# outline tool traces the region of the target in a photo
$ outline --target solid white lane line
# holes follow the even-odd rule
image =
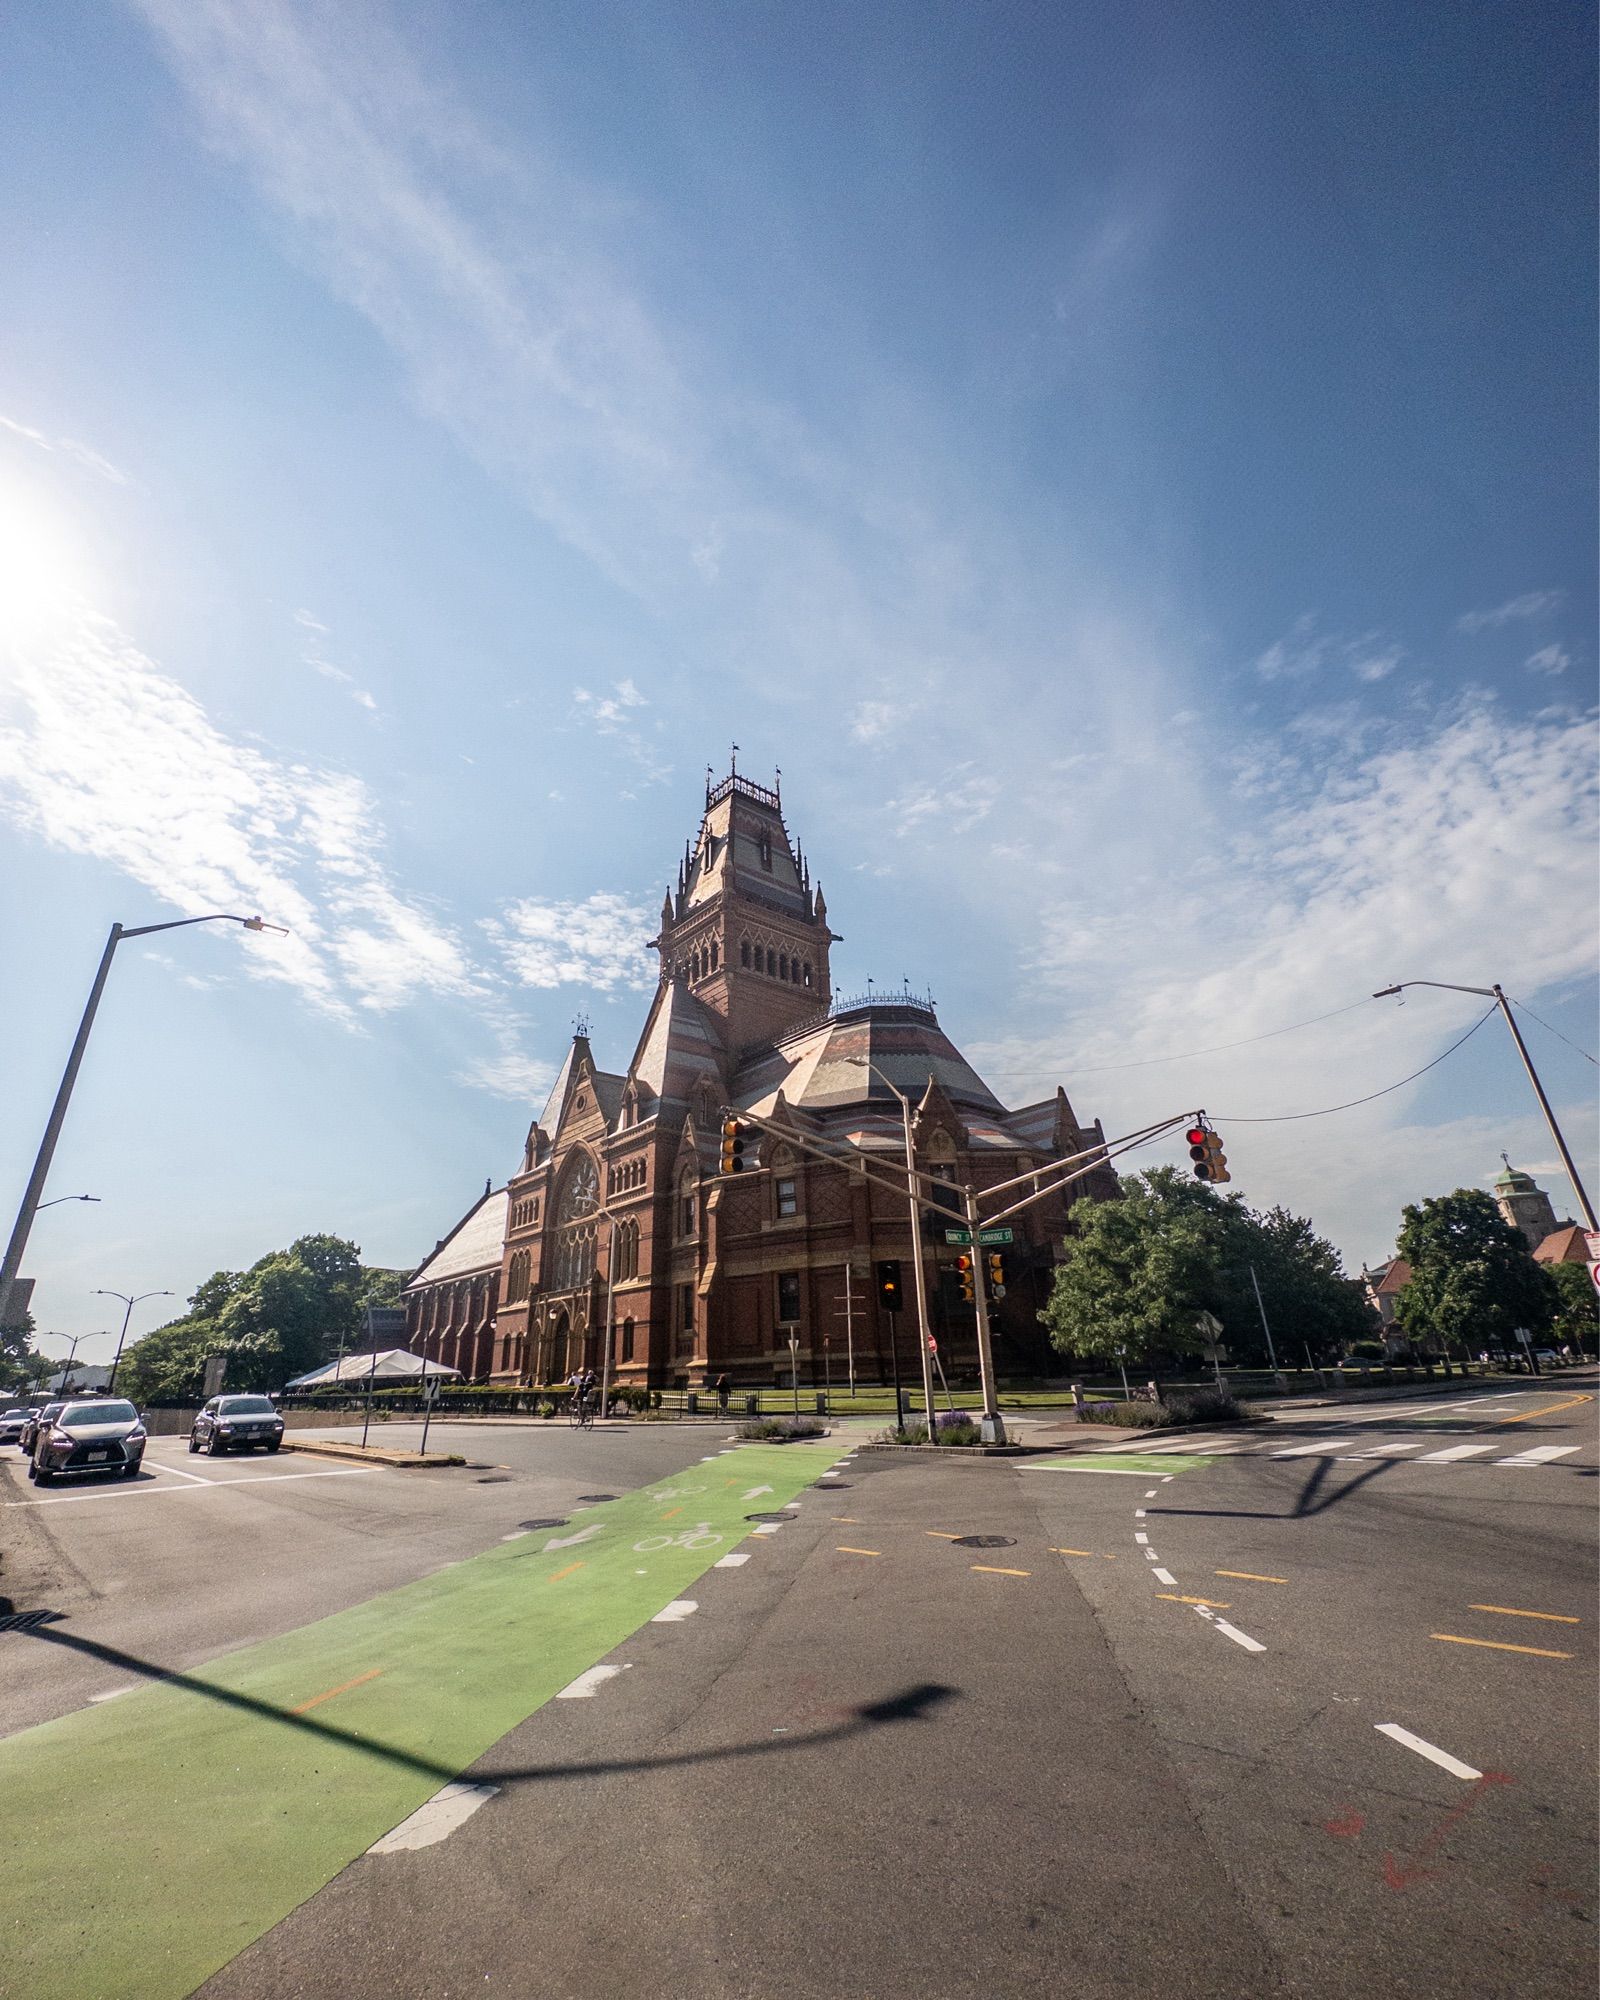
[[[749,1553],[731,1553],[719,1559],[713,1566],[721,1568],[739,1567],[750,1561]]]
[[[164,1472],[202,1484],[211,1484],[220,1482],[178,1466],[165,1464],[161,1461],[152,1459],[146,1454],[145,1469]]]
[[[1224,1619],[1214,1618],[1212,1622],[1215,1628],[1223,1633],[1247,1651],[1262,1652],[1266,1650],[1264,1645],[1243,1632]]]
[[[629,1663],[617,1664],[601,1664],[587,1670],[566,1687],[559,1691],[555,1698],[566,1700],[594,1698],[601,1686],[624,1671]]]
[[[1157,1566],[1151,1573],[1158,1580],[1168,1587],[1175,1587],[1175,1579],[1171,1573],[1163,1567]]]
[[[1136,1533],[1134,1537],[1136,1544],[1144,1546],[1148,1546],[1149,1538],[1145,1532]]]
[[[500,1790],[497,1786],[472,1784],[458,1781],[447,1785],[368,1850],[368,1854],[377,1855],[423,1848],[443,1841]]]
[[[654,1615],[650,1622],[671,1623],[683,1622],[698,1610],[698,1602],[694,1600],[675,1600]]]
[[[1490,1444],[1477,1444],[1475,1445],[1460,1445],[1443,1450],[1423,1454],[1415,1463],[1447,1463],[1491,1452],[1495,1447]]]
[[[1481,1772],[1395,1723],[1381,1723],[1374,1726],[1379,1732],[1462,1780],[1476,1780],[1482,1776]]]
[[[1579,1451],[1579,1446],[1562,1447],[1544,1446],[1529,1449],[1512,1456],[1500,1458],[1495,1461],[1497,1466],[1536,1466]]]
[[[154,1496],[171,1497],[191,1495],[197,1490],[194,1486],[170,1487],[119,1484],[78,1493],[0,1503],[4,1507],[45,1506],[103,1500],[127,1501],[133,1498]],[[300,1480],[370,1475],[384,1468],[365,1466],[311,1473],[256,1475],[240,1479],[221,1479],[202,1482],[207,1490],[221,1490],[238,1484],[259,1483],[284,1483],[290,1480]]]

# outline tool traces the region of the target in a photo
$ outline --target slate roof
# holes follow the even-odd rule
[[[486,1193],[407,1281],[405,1292],[449,1279],[482,1273],[499,1268],[506,1234],[508,1203],[507,1189],[503,1188]]]
[[[723,1041],[719,1019],[680,980],[672,977],[660,987],[630,1072],[651,1102],[641,1102],[641,1112],[651,1116],[661,1104],[677,1110],[687,1106],[697,1082],[708,1080],[720,1098],[725,1090]]]
[[[1580,1225],[1568,1224],[1545,1236],[1532,1253],[1535,1260],[1543,1264],[1554,1264],[1570,1262],[1585,1263],[1589,1261],[1587,1245],[1587,1233]]]

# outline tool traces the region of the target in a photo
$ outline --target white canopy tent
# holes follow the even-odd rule
[[[291,1380],[285,1385],[288,1392],[340,1383],[359,1385],[369,1381],[387,1386],[403,1383],[420,1383],[424,1378],[461,1379],[461,1371],[415,1355],[404,1349],[393,1349],[371,1353],[346,1355],[338,1362],[325,1365]]]

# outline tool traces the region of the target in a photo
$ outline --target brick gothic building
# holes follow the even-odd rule
[[[1093,1145],[1104,1133],[1079,1124],[1065,1094],[1007,1111],[940,1029],[932,1004],[907,993],[834,1001],[827,906],[784,822],[779,794],[735,774],[707,791],[703,821],[661,909],[659,983],[626,1071],[601,1070],[580,1031],[504,1189],[489,1189],[407,1282],[409,1345],[481,1381],[557,1383],[581,1360],[599,1371],[610,1271],[613,1376],[622,1383],[703,1386],[725,1371],[738,1385],[788,1381],[793,1333],[802,1379],[844,1381],[852,1348],[858,1380],[888,1379],[891,1327],[873,1297],[876,1260],[900,1258],[909,1303],[912,1280],[910,1222],[905,1198],[766,1135],[753,1172],[718,1175],[723,1107],[748,1109],[803,1137],[850,1142],[890,1164],[905,1158],[901,1109],[877,1071],[913,1100],[917,1163],[934,1177],[989,1185]],[[1069,1203],[1063,1196],[1017,1216],[994,1332],[1000,1374],[1036,1371],[1048,1357],[1036,1314],[1046,1298]],[[937,1215],[925,1227],[932,1322],[950,1379],[976,1379],[976,1329]],[[918,1375],[914,1305],[896,1331],[902,1371]],[[1115,1192],[1108,1167],[1070,1194]]]

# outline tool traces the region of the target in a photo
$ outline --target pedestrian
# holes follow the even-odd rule
[[[730,1377],[724,1372],[717,1377],[715,1385],[719,1414],[724,1417],[728,1414],[731,1389]]]

